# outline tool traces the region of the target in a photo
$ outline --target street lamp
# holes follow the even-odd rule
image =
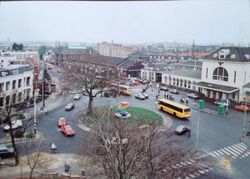
[[[34,134],[36,134],[37,128],[36,130],[37,125],[37,121],[36,117],[37,113],[35,112],[37,112],[36,105],[36,98],[39,94],[39,89],[35,89],[34,92]]]

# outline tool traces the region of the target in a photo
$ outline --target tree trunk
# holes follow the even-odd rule
[[[88,107],[87,114],[92,114],[93,112],[93,96],[90,95],[89,98]]]
[[[10,134],[13,150],[14,148],[14,153],[15,163],[16,167],[19,163],[19,158],[16,145],[15,142],[14,133],[13,132],[11,119],[8,119],[8,123],[10,127]]]
[[[29,175],[29,179],[32,179],[34,168],[31,168],[30,174]]]

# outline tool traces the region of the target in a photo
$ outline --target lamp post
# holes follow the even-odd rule
[[[34,92],[34,134],[36,134],[37,128],[36,129],[37,125],[37,121],[36,116],[37,116],[36,101],[36,97],[37,97],[39,93],[39,89],[35,89]]]

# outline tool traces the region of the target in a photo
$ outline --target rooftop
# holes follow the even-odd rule
[[[183,69],[178,69],[171,71],[167,71],[166,74],[168,74],[182,76],[188,77],[192,78],[201,79],[201,72],[202,74],[201,70],[195,69],[197,70],[189,69],[181,68]]]
[[[214,60],[228,61],[243,62],[250,62],[250,47],[223,47],[219,49],[205,57],[205,59]]]

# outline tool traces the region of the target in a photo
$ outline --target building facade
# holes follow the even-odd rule
[[[178,63],[170,66],[174,67],[164,71],[162,71],[162,78],[161,82],[171,86],[187,89],[191,90],[196,91],[211,99],[217,100],[222,99],[229,99],[233,101],[238,102],[242,101],[246,98],[249,99],[250,93],[250,48],[242,47],[222,47],[209,55],[200,62],[198,61],[195,63],[184,64]],[[152,69],[143,69],[141,72],[141,77],[153,81],[157,81],[156,76],[156,71]]]
[[[0,68],[0,107],[10,103],[10,100],[12,100],[13,104],[17,103],[22,102],[29,98],[32,98],[33,94],[33,69],[27,65],[11,65],[10,67],[6,68]]]
[[[127,58],[129,55],[130,54],[134,52],[136,50],[132,47],[127,47],[120,44],[111,43],[103,42],[102,43],[98,43],[97,46],[97,50],[100,55],[107,56],[123,58]]]

